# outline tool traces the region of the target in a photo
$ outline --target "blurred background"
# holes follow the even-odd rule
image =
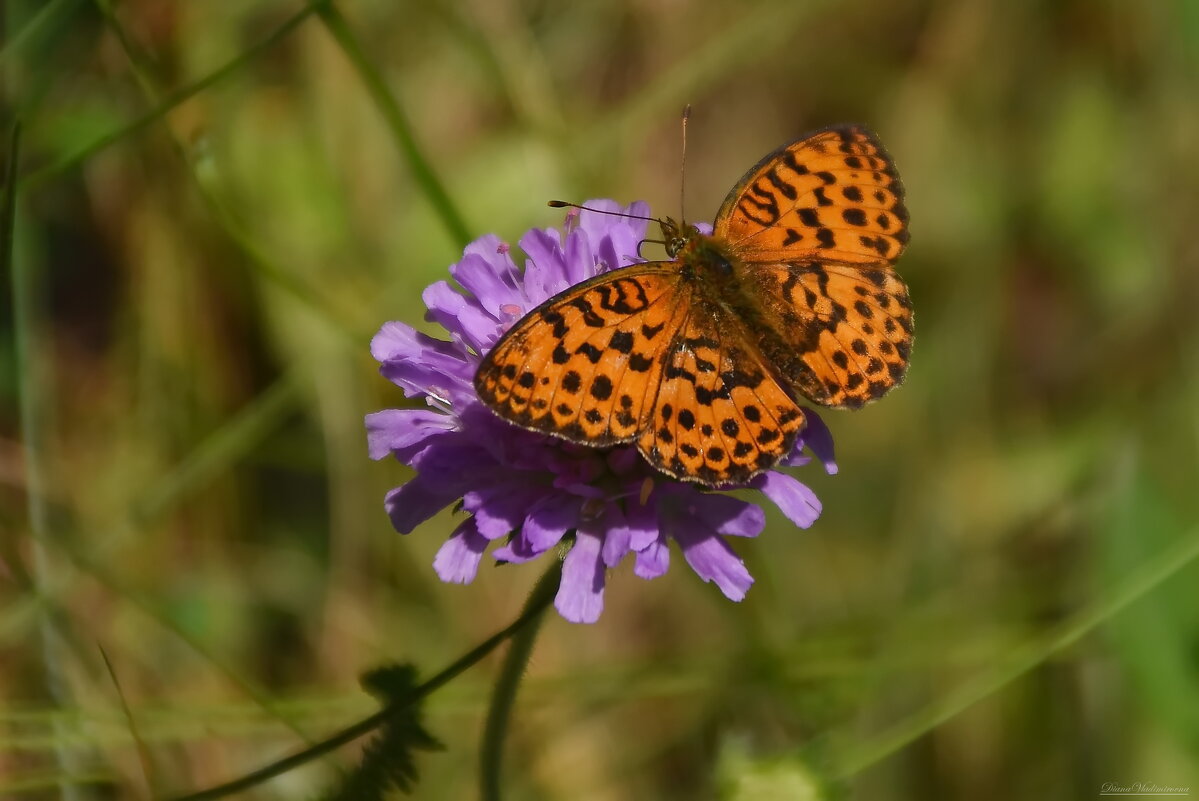
[[[0,294],[0,798],[159,798],[227,780],[314,741],[376,709],[356,677],[381,662],[413,661],[427,677],[513,619],[542,566],[485,567],[471,586],[441,585],[429,564],[455,520],[446,512],[405,538],[392,531],[381,499],[409,475],[400,464],[367,460],[362,415],[406,402],[368,354],[369,337],[390,318],[424,326],[418,293],[457,259],[466,240],[492,231],[514,243],[527,228],[561,223],[547,198],[648,200],[657,214],[678,215],[679,109],[690,102],[687,215],[709,221],[727,190],[763,153],[812,129],[844,121],[868,125],[886,142],[907,187],[913,242],[899,265],[915,299],[916,344],[907,384],[869,409],[824,415],[837,440],[840,474],[796,470],[823,498],[824,517],[803,532],[772,511],[766,533],[737,547],[758,580],[743,603],[731,604],[682,565],[652,583],[616,569],[599,624],[579,627],[548,615],[517,702],[507,772],[511,799],[1098,799],[1105,783],[1199,790],[1199,379],[1199,3],[1119,0],[817,1],[584,0],[342,1],[320,16],[296,0],[10,0],[2,5],[3,150],[20,119],[19,180],[12,261]],[[431,697],[426,724],[449,750],[419,757],[419,799],[473,798],[475,757],[495,655]],[[356,757],[352,747],[240,796],[258,799],[308,798]]]

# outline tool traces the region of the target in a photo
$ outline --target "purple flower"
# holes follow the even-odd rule
[[[478,400],[471,381],[481,358],[511,324],[551,296],[591,276],[638,261],[637,248],[645,233],[646,221],[571,210],[563,229],[529,230],[518,243],[526,257],[523,272],[514,262],[508,245],[489,235],[472,242],[449,272],[465,292],[440,280],[422,294],[430,318],[448,330],[449,341],[432,338],[401,322],[387,322],[371,342],[371,352],[381,364],[381,373],[399,386],[410,399],[423,399],[428,408],[385,410],[366,416],[370,457],[378,460],[390,454],[416,470],[415,478],[388,493],[385,504],[395,529],[405,534],[444,507],[460,501],[467,515],[436,555],[433,568],[444,582],[472,582],[488,546],[499,540],[491,556],[506,562],[525,562],[557,549],[564,539],[573,538],[554,605],[571,622],[594,622],[601,615],[606,572],[632,553],[634,573],[648,579],[663,575],[669,566],[671,539],[694,571],[733,600],[742,600],[753,579],[726,538],[756,536],[764,526],[764,512],[756,505],[669,478],[652,469],[631,445],[605,449],[588,448],[519,428],[497,417]],[[820,514],[821,504],[811,489],[785,473],[770,471],[749,482],[800,527],[809,527]],[[818,415],[807,409],[808,425],[785,465],[800,465],[810,460],[802,452],[805,444],[831,474],[836,471],[831,436]],[[611,200],[588,201],[589,208],[646,215],[649,207],[639,202],[624,209]]]

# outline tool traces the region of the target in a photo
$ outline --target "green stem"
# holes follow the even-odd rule
[[[1014,650],[1007,659],[943,698],[872,738],[868,739],[833,766],[833,774],[839,778],[849,777],[893,754],[1046,661],[1146,595],[1199,557],[1199,529],[1196,529],[1158,556],[1148,560],[1111,593],[1084,609],[1046,636]]]
[[[173,801],[211,801],[243,791],[297,767],[366,735],[400,711],[420,701],[480,661],[503,642],[537,621],[552,601],[558,587],[561,573],[561,563],[557,559],[538,581],[521,613],[515,621],[467,653],[416,689],[411,696],[392,703],[372,715],[319,743],[237,779],[203,791],[178,797]]]
[[[45,39],[53,35],[54,25],[62,25],[74,10],[73,6],[79,5],[82,0],[52,0],[47,3],[26,23],[0,47],[0,67],[3,67],[6,61],[26,47],[31,47],[41,39]]]
[[[43,301],[41,283],[30,258],[18,258],[15,253],[15,221],[17,201],[16,177],[19,151],[20,123],[12,128],[0,220],[0,273],[7,272],[11,275],[18,404],[24,455],[33,583],[36,590],[53,583],[60,572],[58,564],[50,555],[46,547],[52,536],[46,493],[47,480],[46,447],[47,419],[51,403],[49,371],[38,351],[40,320]],[[43,682],[47,696],[59,708],[68,708],[73,704],[65,673],[67,638],[56,626],[51,609],[44,610],[38,627],[44,673]],[[54,747],[59,773],[59,797],[67,801],[82,797],[80,789],[72,783],[80,763],[73,751],[66,746],[70,734],[60,722],[56,722]]]
[[[199,175],[186,147],[168,127],[170,140],[185,166],[201,198],[230,239],[248,258],[259,274],[277,288],[310,309],[331,325],[334,331],[355,341],[369,332],[361,330],[355,315],[347,310],[332,307],[326,300],[327,296],[308,285],[266,255],[252,240],[235,215]],[[162,102],[149,66],[149,60],[122,25],[113,12],[110,0],[95,0],[95,4],[121,46],[144,93],[155,108],[162,108]],[[318,0],[310,5],[311,11],[329,0]]]
[[[501,798],[500,779],[504,747],[513,705],[539,630],[541,619],[540,614],[547,606],[559,585],[560,562],[555,561],[558,570],[547,574],[533,589],[525,606],[525,612],[536,610],[538,614],[529,625],[517,632],[513,638],[492,694],[480,749],[480,793],[483,801],[497,801]],[[553,581],[548,581],[551,573],[555,573]]]
[[[472,238],[469,228],[418,144],[409,121],[380,73],[366,55],[362,47],[340,12],[330,1],[317,7],[317,13],[358,73],[372,99],[382,114],[398,147],[405,157],[416,181],[420,185],[454,241],[463,248]]]
[[[327,0],[313,0],[262,40],[205,77],[194,83],[171,92],[163,97],[152,109],[124,126],[101,136],[76,151],[65,156],[53,163],[40,168],[22,177],[20,182],[22,189],[27,189],[84,161],[115,142],[144,128],[163,117],[170,111],[192,97],[227,77],[283,39],[311,15],[317,4]]]

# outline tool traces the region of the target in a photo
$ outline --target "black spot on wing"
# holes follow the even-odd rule
[[[603,351],[586,341],[577,348],[575,352],[586,357],[591,364],[597,364],[602,357]]]
[[[634,344],[634,338],[632,334],[626,331],[618,331],[612,335],[609,343],[609,347],[618,352],[626,354],[630,353]]]
[[[611,379],[606,375],[600,374],[593,378],[590,388],[590,394],[598,400],[606,400],[611,396],[613,389],[613,385]]]

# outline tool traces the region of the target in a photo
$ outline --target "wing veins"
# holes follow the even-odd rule
[[[647,315],[661,303],[670,303],[673,298],[673,308],[679,307],[678,293],[663,293],[660,297],[642,309],[618,321],[606,324],[597,328],[576,346],[574,356],[582,345],[589,344],[594,345],[594,340],[605,332],[614,329],[619,330],[630,318],[639,318]],[[619,436],[613,433],[610,418],[605,425],[605,439],[612,444],[634,442],[640,433],[640,422],[629,435]],[[597,360],[584,375],[580,373],[581,385],[580,394],[587,392],[592,383],[601,362]],[[552,415],[554,406],[558,401],[559,393],[564,390],[560,380],[555,385],[549,400],[548,414]],[[577,410],[572,419],[577,423],[582,416],[582,402],[577,399],[577,395],[566,393],[563,397],[570,396],[573,405],[577,405]],[[531,353],[526,353],[526,359],[522,364],[522,371],[529,369]],[[616,394],[621,381],[613,379],[613,393]],[[626,359],[620,376],[621,380],[628,369],[628,360]],[[611,340],[611,334],[604,342],[605,349]],[[620,403],[618,396],[614,404]],[[668,275],[670,271],[660,271]],[[602,275],[610,275],[612,271]]]

